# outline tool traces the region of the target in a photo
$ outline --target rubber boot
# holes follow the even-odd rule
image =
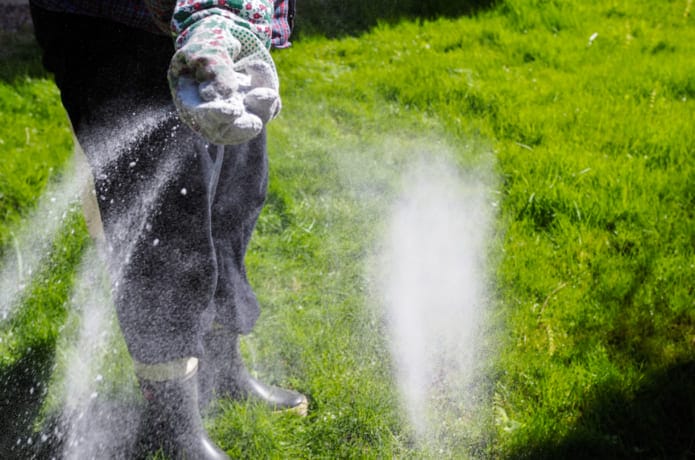
[[[201,389],[201,407],[205,407],[215,395],[230,397],[236,400],[250,400],[260,402],[268,406],[273,411],[289,411],[306,417],[308,408],[308,400],[303,394],[263,383],[251,376],[244,365],[239,346],[239,336],[215,324],[212,331],[206,334],[204,341],[205,353],[201,360],[199,378]]]
[[[146,402],[145,413],[141,423],[139,449],[143,454],[161,451],[170,459],[205,460],[226,460],[230,458],[210,440],[203,427],[199,410],[197,372],[193,371],[183,377],[164,380],[147,380],[139,376],[141,390]]]

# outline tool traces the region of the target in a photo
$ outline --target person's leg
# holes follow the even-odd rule
[[[211,309],[211,300],[217,284],[216,262],[211,236],[208,183],[211,160],[205,143],[178,120],[166,82],[166,71],[173,47],[168,39],[97,19],[41,12],[34,10],[37,33],[58,84],[75,132],[92,170],[95,180],[96,197],[103,222],[119,320],[132,355],[140,362],[151,363],[199,355],[204,312]]]
[[[250,333],[259,315],[259,305],[247,278],[244,259],[255,225],[265,201],[268,182],[268,166],[265,130],[261,135],[243,146],[227,146],[212,206],[212,233],[217,257],[218,279],[214,300],[216,313],[214,327],[206,334],[204,342],[204,354],[201,360],[201,401],[203,405],[216,393],[238,399],[251,399],[262,402],[275,410],[290,410],[305,416],[308,405],[306,397],[300,393],[265,384],[253,378],[245,368],[239,348],[239,335]]]
[[[43,49],[45,66],[55,74],[62,99],[95,178],[96,196],[103,222],[118,318],[147,401],[144,431],[152,436],[152,446],[162,445],[174,455],[213,459],[227,458],[207,437],[202,425],[198,408],[196,356],[201,356],[203,332],[214,315],[211,300],[217,284],[216,261],[211,237],[208,181],[211,162],[205,143],[179,122],[171,102],[166,81],[166,70],[172,50],[170,40],[91,18],[45,12],[34,8],[32,12],[37,38]]]
[[[259,315],[260,309],[256,298],[247,278],[244,260],[250,238],[265,201],[268,177],[268,169],[265,132],[248,143],[240,146],[226,146],[220,175],[212,205],[212,235],[215,246],[218,268],[218,281],[214,297],[216,312],[216,321],[235,333],[245,334],[251,331]]]

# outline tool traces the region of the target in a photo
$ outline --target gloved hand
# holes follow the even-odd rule
[[[236,23],[231,18],[219,15],[210,15],[201,19],[183,31],[175,42],[177,50],[172,59],[168,76],[174,102],[182,119],[195,131],[212,143],[228,145],[243,143],[257,136],[262,130],[264,125],[277,116],[280,110],[279,83],[275,67],[267,48],[254,33]]]

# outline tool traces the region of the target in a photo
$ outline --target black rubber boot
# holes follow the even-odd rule
[[[205,353],[200,362],[199,380],[201,391],[201,407],[205,407],[214,396],[225,396],[237,400],[254,400],[265,404],[274,411],[290,411],[302,416],[307,415],[308,401],[303,394],[263,383],[251,376],[245,367],[239,348],[239,336],[220,327],[216,327],[204,338]]]
[[[197,375],[194,373],[184,379],[177,380],[157,381],[140,380],[140,385],[147,404],[140,431],[139,449],[142,455],[162,451],[169,459],[206,460],[229,460],[229,457],[210,440],[202,425],[198,402]]]

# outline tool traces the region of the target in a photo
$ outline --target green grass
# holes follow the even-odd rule
[[[49,181],[61,175],[63,165],[72,153],[72,138],[65,113],[60,104],[59,93],[55,85],[41,69],[36,46],[26,35],[2,36],[3,42],[8,44],[1,52],[0,77],[0,149],[2,157],[0,164],[0,253],[4,262],[12,258],[21,258],[25,248],[18,247],[22,220],[29,215]],[[35,287],[25,301],[26,305],[14,320],[18,324],[35,323],[35,327],[26,335],[22,326],[10,341],[4,339],[0,344],[1,349],[0,360],[6,364],[13,362],[30,343],[48,340],[52,343],[65,316],[60,307],[69,290],[69,284],[55,284],[68,280],[79,257],[81,243],[74,238],[73,228],[81,229],[79,220],[71,218],[52,245],[57,249],[46,260],[46,264],[33,279]]]
[[[695,34],[689,1],[573,2],[508,0],[475,17],[383,25],[362,36],[337,40],[306,37],[291,49],[275,54],[283,86],[284,113],[270,127],[271,181],[269,198],[248,255],[249,274],[265,310],[256,330],[243,344],[260,376],[299,389],[311,398],[311,412],[306,419],[271,415],[257,407],[222,401],[207,421],[214,439],[234,456],[249,458],[438,458],[438,451],[417,445],[399,408],[369,268],[387,207],[397,193],[399,173],[421,152],[448,152],[462,169],[473,169],[494,159],[499,209],[489,251],[494,292],[489,330],[495,351],[480,416],[461,428],[465,433],[448,444],[444,456],[506,458],[682,458],[695,454],[695,151]],[[11,228],[25,216],[43,190],[51,170],[58,171],[71,152],[69,132],[54,85],[32,67],[32,54],[22,52],[11,57],[23,71],[3,74],[0,84],[0,245],[4,257],[12,256]],[[41,342],[49,351],[57,340],[73,271],[85,242],[84,226],[76,216],[74,235],[65,230],[68,250],[45,268],[51,281],[38,283],[17,318],[2,327],[2,363],[7,374]],[[23,338],[5,345],[8,335]]]

